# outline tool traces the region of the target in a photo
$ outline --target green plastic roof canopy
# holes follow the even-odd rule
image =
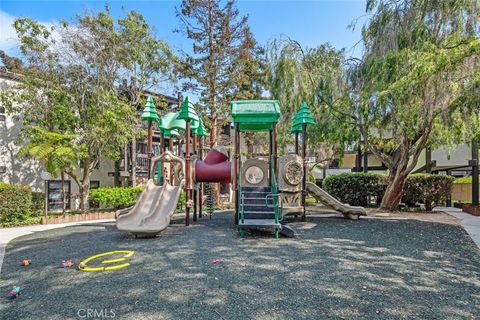
[[[158,123],[159,119],[155,105],[153,98],[149,96],[145,105],[145,107],[141,116],[141,119],[145,121],[154,121]]]
[[[183,120],[176,120],[178,113],[174,112],[171,112],[166,114],[160,119],[158,128],[163,131],[168,130],[178,129],[185,130],[185,121]]]
[[[198,124],[199,118],[194,108],[194,104],[189,101],[189,97],[187,96],[184,100],[184,101],[180,110],[178,114],[177,119],[181,119],[186,121],[188,120],[192,121],[192,120],[197,122],[197,126],[198,128]]]
[[[163,129],[165,130],[162,130],[164,137],[180,137],[180,135],[178,131],[179,130],[174,129],[170,130]]]
[[[295,116],[293,120],[292,128],[291,129],[291,133],[297,132],[301,132],[302,126],[302,124],[310,125],[311,124],[315,124],[314,118],[313,117],[306,102],[302,102],[302,103],[301,107],[299,111]]]
[[[230,104],[232,116],[234,123],[238,123],[241,131],[267,131],[272,129],[272,124],[277,123],[281,115],[279,102],[275,100],[241,100],[237,101],[232,101]]]

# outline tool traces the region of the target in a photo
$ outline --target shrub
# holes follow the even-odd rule
[[[404,194],[403,201],[408,205],[415,205],[416,202],[424,203],[427,211],[431,211],[434,206],[446,203],[447,200],[451,194],[454,178],[446,175],[426,174],[413,174],[408,176],[404,187]]]
[[[180,195],[177,205],[176,210],[177,212],[181,212],[185,210],[186,198],[186,193],[184,192],[183,191]]]
[[[35,214],[41,214],[44,212],[45,208],[45,194],[41,192],[32,192],[32,212]]]
[[[455,179],[453,183],[456,184],[472,184],[472,176],[466,176],[464,177],[463,177]]]
[[[0,224],[15,223],[15,222],[24,220],[31,215],[32,201],[32,193],[30,187],[18,184],[8,184],[0,182]]]
[[[90,190],[90,200],[94,202],[98,203],[106,207],[112,207],[116,208],[127,207],[134,205],[140,193],[143,191],[144,187],[140,186],[135,187],[106,187],[94,189]]]
[[[370,173],[343,173],[341,174],[326,177],[323,182],[323,188],[334,197],[345,203],[352,205],[363,206],[369,206],[368,199],[371,196],[376,196],[379,203],[385,191],[387,183],[385,175]]]

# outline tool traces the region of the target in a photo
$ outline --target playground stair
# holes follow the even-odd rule
[[[243,187],[241,190],[240,205],[240,209],[243,214],[239,220],[239,228],[274,228],[277,230],[281,229],[281,224],[275,220],[275,209],[273,202],[272,192],[270,187]]]

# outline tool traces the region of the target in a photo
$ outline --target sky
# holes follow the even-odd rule
[[[365,0],[238,0],[237,4],[241,14],[248,16],[251,29],[259,44],[264,45],[277,36],[284,35],[296,40],[305,48],[311,48],[327,42],[339,49],[345,48],[347,56],[360,57],[361,53],[360,37],[361,24],[365,21]],[[181,0],[146,0],[124,1],[117,0],[103,1],[68,0],[58,1],[0,0],[0,49],[11,55],[19,55],[18,42],[12,24],[15,19],[21,17],[28,17],[48,25],[56,24],[61,20],[72,20],[77,14],[81,14],[87,11],[96,12],[104,9],[106,3],[109,4],[112,14],[118,18],[123,16],[125,11],[134,10],[140,12],[155,29],[156,35],[168,42],[174,50],[191,52],[191,42],[182,35],[172,31],[180,26],[175,13],[175,8],[180,6]],[[347,27],[358,18],[357,27],[353,30]]]

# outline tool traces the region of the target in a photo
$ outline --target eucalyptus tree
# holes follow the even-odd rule
[[[49,28],[29,18],[18,19],[13,23],[20,41],[20,49],[28,66],[24,70],[24,79],[20,85],[2,96],[3,100],[12,112],[17,114],[24,124],[23,137],[28,141],[34,138],[30,135],[32,127],[39,127],[51,132],[73,135],[75,143],[86,152],[75,153],[80,170],[75,170],[75,166],[66,166],[65,172],[79,186],[80,210],[84,211],[89,191],[90,177],[94,169],[99,166],[102,157],[115,160],[120,156],[120,147],[128,142],[136,135],[138,120],[135,109],[125,97],[119,95],[118,87],[126,73],[140,79],[136,82],[146,85],[154,82],[156,77],[165,70],[164,56],[160,52],[167,51],[164,43],[155,42],[152,32],[141,15],[133,12],[128,13],[126,17],[116,22],[107,7],[105,11],[94,14],[87,13],[78,17],[71,24],[65,21],[56,26]]]

